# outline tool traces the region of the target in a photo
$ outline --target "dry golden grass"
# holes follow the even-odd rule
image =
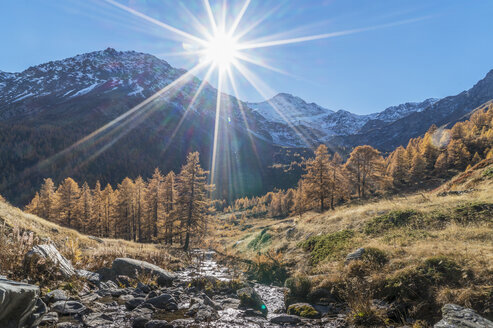
[[[19,261],[32,245],[38,243],[53,242],[64,256],[70,259],[75,267],[94,270],[111,265],[112,260],[117,257],[127,257],[149,261],[164,268],[174,269],[180,265],[180,260],[170,254],[174,252],[158,244],[144,244],[116,239],[105,239],[93,238],[79,233],[72,229],[66,228],[31,214],[26,213],[0,200],[0,225],[2,229],[2,238],[10,238],[11,247],[19,249],[15,258]],[[26,247],[22,247],[24,241],[15,235],[30,235],[31,231],[35,239]]]
[[[493,273],[493,226],[491,218],[479,222],[460,223],[450,220],[440,227],[427,226],[415,228],[408,226],[394,228],[379,234],[364,234],[364,226],[376,217],[395,211],[416,210],[424,217],[433,218],[436,212],[446,218],[452,218],[458,207],[473,203],[493,203],[493,179],[481,176],[485,167],[475,170],[469,171],[434,191],[425,192],[345,205],[324,213],[310,212],[304,214],[301,218],[297,216],[279,220],[268,218],[249,219],[242,225],[229,225],[226,230],[220,220],[216,227],[215,244],[229,254],[251,259],[260,252],[274,251],[282,254],[285,263],[289,265],[292,273],[309,275],[313,281],[314,286],[332,286],[343,285],[347,287],[347,279],[359,274],[366,276],[367,281],[372,281],[372,288],[382,287],[389,280],[420,268],[426,259],[446,257],[458,264],[463,272],[463,280],[459,286],[431,286],[433,299],[428,300],[436,309],[441,304],[452,302],[475,308],[480,311],[491,305]],[[348,229],[354,231],[354,235],[343,249],[338,251],[333,258],[313,264],[310,260],[310,253],[301,250],[300,243],[311,237],[329,234]],[[389,262],[378,271],[361,272],[361,267],[344,264],[345,255],[359,247],[380,249],[388,256]],[[265,228],[271,236],[268,241],[259,248],[252,249],[251,244]],[[459,191],[472,188],[476,191],[455,195],[438,196],[440,192],[454,190]],[[417,302],[413,311],[419,313],[426,313]]]

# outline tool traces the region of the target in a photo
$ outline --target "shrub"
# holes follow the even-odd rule
[[[248,244],[248,248],[252,249],[257,250],[261,249],[269,243],[272,236],[272,235],[268,233],[268,229],[266,228],[265,228]]]
[[[456,207],[453,214],[454,220],[461,224],[464,224],[476,222],[493,222],[493,204],[487,203],[478,202],[476,203],[470,203]]]
[[[487,168],[483,171],[482,176],[488,178],[493,178],[493,166],[491,166]]]
[[[284,284],[288,274],[286,267],[284,263],[282,254],[274,254],[273,252],[269,252],[264,254],[259,254],[249,265],[246,273],[249,278],[258,281],[262,283],[272,283],[280,285]]]
[[[386,264],[388,263],[389,259],[386,253],[383,251],[377,248],[367,247],[369,248],[365,248],[365,250],[362,256],[362,261],[366,263],[369,267],[373,269],[377,269],[382,267]]]
[[[421,215],[420,213],[414,210],[399,210],[397,211],[392,211],[384,215],[379,216],[372,219],[371,221],[367,222],[363,230],[365,234],[369,235],[373,235],[381,233],[387,231],[391,229],[405,226],[409,224],[414,220],[420,217]]]
[[[343,251],[347,249],[350,245],[350,242],[354,235],[354,232],[351,230],[343,230],[341,231],[324,235],[311,237],[304,241],[300,245],[304,251],[310,252],[311,260],[311,264],[316,264],[326,259],[333,259]]]
[[[405,300],[433,300],[434,288],[440,286],[453,286],[459,283],[464,273],[460,266],[451,259],[443,256],[427,258],[423,263],[414,268],[407,269],[398,273],[385,281],[385,290],[384,295],[392,300],[396,299]]]
[[[426,259],[422,265],[418,268],[421,272],[435,283],[438,284],[445,284],[449,285],[458,283],[462,276],[463,272],[459,265],[451,259],[443,256],[439,256]]]
[[[298,304],[293,304],[289,306],[287,310],[287,314],[301,316],[299,317],[312,318],[316,318],[320,317],[320,313],[312,306],[310,304],[304,303],[296,303]]]
[[[247,287],[246,283],[242,281],[237,279],[233,279],[228,281],[222,281],[217,279],[213,277],[196,277],[189,283],[189,287],[194,287],[206,293],[207,295],[212,297],[214,294],[221,293],[230,293],[235,292],[240,289]]]
[[[285,281],[285,286],[287,289],[285,296],[286,304],[288,305],[297,302],[301,302],[305,301],[312,288],[312,282],[307,276],[303,275],[298,275],[293,277],[289,278]]]

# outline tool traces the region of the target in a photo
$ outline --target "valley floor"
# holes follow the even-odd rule
[[[288,279],[286,285],[295,285],[291,290],[293,301],[310,301],[305,294],[323,289],[330,292],[332,296],[349,304],[356,322],[366,320],[380,322],[399,319],[421,319],[435,323],[440,316],[440,308],[447,303],[454,303],[473,308],[491,318],[493,314],[493,182],[491,174],[493,164],[471,171],[467,171],[434,191],[391,197],[374,201],[349,204],[323,213],[311,212],[283,219],[267,218],[249,218],[243,221],[231,222],[231,215],[225,215],[219,219],[216,235],[211,242],[224,254],[252,261],[249,267],[253,275],[262,278],[262,268],[285,267],[295,278]],[[382,300],[399,308],[399,316],[381,313],[373,303],[375,299]],[[356,260],[351,261],[347,255],[361,248],[366,251],[352,254]],[[304,283],[304,296],[296,294]],[[274,280],[279,277],[268,276]]]

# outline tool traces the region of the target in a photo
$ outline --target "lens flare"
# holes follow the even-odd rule
[[[204,55],[205,61],[210,61],[216,66],[222,69],[228,68],[238,57],[238,49],[239,45],[236,39],[224,31],[218,31],[207,44],[205,48]]]

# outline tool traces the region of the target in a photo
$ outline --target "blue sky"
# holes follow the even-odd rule
[[[389,106],[409,101],[419,101],[431,97],[442,97],[456,94],[470,87],[493,68],[492,18],[493,1],[487,0],[289,0],[252,0],[239,29],[241,31],[266,14],[274,10],[256,29],[246,35],[244,39],[249,40],[274,34],[286,38],[387,25],[393,25],[337,37],[249,51],[266,63],[288,73],[285,75],[249,64],[249,68],[270,88],[263,88],[264,95],[271,96],[278,92],[287,92],[334,110],[344,109],[361,114],[379,111]],[[153,24],[132,15],[102,0],[5,0],[0,2],[0,70],[14,72],[23,70],[30,66],[91,51],[104,49],[109,46],[121,50],[133,50],[154,54],[176,67],[191,68],[198,62],[198,57],[178,55],[183,49],[183,39]],[[119,0],[117,1],[156,19],[191,33],[198,33],[189,12],[205,25],[209,24],[202,0]],[[244,79],[237,77],[241,99],[249,101],[259,101],[263,98]],[[228,5],[228,17],[234,17],[244,1],[226,1]],[[212,7],[216,8],[223,2],[211,0]]]

